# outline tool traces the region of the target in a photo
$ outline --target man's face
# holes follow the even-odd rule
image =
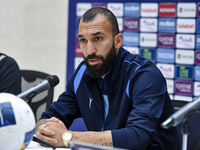
[[[93,21],[85,22],[80,21],[79,28],[79,35],[78,35],[80,43],[80,47],[83,53],[84,59],[87,66],[87,70],[90,75],[94,78],[98,78],[103,77],[109,72],[113,65],[116,58],[116,55],[118,51],[115,49],[114,40],[112,32],[112,27],[110,23],[106,18],[105,16],[101,15],[97,15]]]
[[[116,51],[114,45],[114,43],[112,47],[110,50],[107,54],[105,58],[103,56],[99,55],[94,55],[96,54],[90,55],[89,55],[86,57],[84,57],[84,60],[87,67],[87,70],[91,77],[95,78],[99,78],[105,75],[109,72],[113,65],[115,61],[116,57]],[[103,62],[101,64],[91,65],[89,64],[89,60],[92,59],[99,59]]]

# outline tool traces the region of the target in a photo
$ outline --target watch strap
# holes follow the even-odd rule
[[[65,132],[61,137],[62,137],[63,145],[68,148],[69,148],[70,144],[69,144],[72,138],[72,131],[69,130]],[[64,134],[71,134],[71,138],[68,140],[64,140],[63,138]]]

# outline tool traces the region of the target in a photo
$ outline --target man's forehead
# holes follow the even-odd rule
[[[91,21],[85,22],[84,23],[81,19],[79,26],[79,35],[87,33],[87,34],[90,33],[92,35],[98,34],[98,35],[102,34],[106,34],[106,32],[112,31],[112,27],[110,23],[104,15],[104,17],[98,16],[100,17],[95,17],[95,19]]]

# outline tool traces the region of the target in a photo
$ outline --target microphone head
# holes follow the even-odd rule
[[[51,88],[56,86],[59,82],[59,78],[55,75],[51,75],[53,76],[49,76],[45,79],[48,80],[49,83]]]

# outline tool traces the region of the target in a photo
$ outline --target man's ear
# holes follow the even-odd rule
[[[123,42],[123,35],[120,33],[116,35],[115,38],[115,48],[118,49],[122,46]]]

